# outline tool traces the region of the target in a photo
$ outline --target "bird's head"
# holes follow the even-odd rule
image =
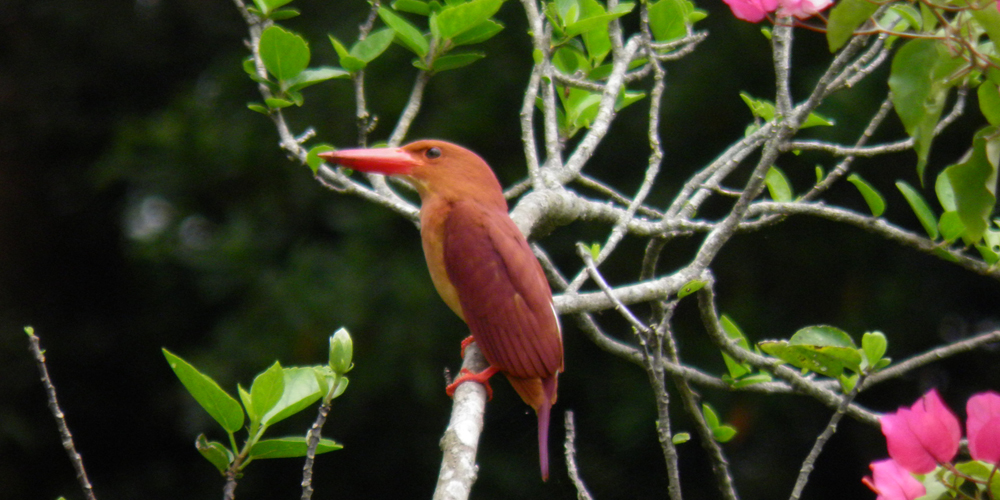
[[[472,151],[448,142],[436,140],[421,140],[396,148],[355,149],[341,150],[318,154],[326,161],[359,171],[400,177],[412,184],[423,198],[429,195],[442,196],[449,199],[479,199],[495,201],[503,199],[501,187],[487,163]]]

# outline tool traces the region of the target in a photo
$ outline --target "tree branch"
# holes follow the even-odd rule
[[[436,500],[466,500],[477,477],[476,455],[480,436],[483,429],[483,419],[487,395],[484,385],[474,382],[466,382],[459,385],[454,392],[452,414],[440,443],[444,454],[436,488],[432,498]],[[472,343],[466,348],[462,368],[475,373],[481,372],[489,366],[476,344]]]

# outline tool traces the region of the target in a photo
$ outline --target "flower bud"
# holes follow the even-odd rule
[[[338,374],[344,374],[350,371],[353,367],[352,359],[353,355],[353,343],[348,331],[344,328],[339,328],[330,339],[329,365],[334,372]]]

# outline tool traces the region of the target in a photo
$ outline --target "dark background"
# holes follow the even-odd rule
[[[433,292],[413,224],[382,208],[326,190],[280,153],[271,121],[244,107],[260,96],[240,68],[246,29],[231,2],[198,0],[4,0],[0,6],[0,496],[13,499],[81,498],[62,448],[21,329],[32,324],[42,338],[61,400],[99,498],[219,498],[223,480],[192,446],[197,433],[224,438],[184,391],[161,356],[163,346],[191,361],[232,392],[277,359],[287,366],[323,363],[328,335],[342,325],[354,333],[356,367],[347,393],[337,401],[324,433],[346,447],[317,461],[317,498],[428,498],[441,460],[437,443],[450,411],[441,371],[459,366],[458,345],[466,330]],[[817,220],[791,219],[777,228],[735,238],[717,260],[719,304],[754,341],[785,337],[806,324],[834,324],[854,334],[883,330],[895,360],[994,326],[1000,289],[995,282],[856,230]],[[667,479],[654,431],[655,412],[644,373],[594,348],[566,321],[567,360],[550,446],[556,458],[561,453],[562,409],[576,411],[581,472],[598,499],[663,498]],[[712,14],[699,27],[713,34],[692,57],[670,64],[662,127],[666,159],[652,202],[662,208],[690,174],[739,137],[751,116],[736,93],[774,94],[767,45],[757,26],[735,20],[719,1],[698,4]],[[410,136],[447,138],[482,153],[506,185],[524,176],[517,115],[531,60],[520,4],[508,2],[498,15],[508,28],[483,46],[490,57],[468,68],[435,76]],[[821,431],[829,412],[810,399],[707,392],[702,395],[741,433],[726,446],[743,499],[786,496],[813,437]],[[538,480],[534,414],[500,381],[488,411],[474,498],[574,498],[559,457],[548,485]],[[994,351],[980,351],[943,362],[861,395],[861,404],[887,412],[936,385],[959,414],[969,393],[1000,386]],[[869,497],[860,480],[870,461],[886,456],[879,430],[847,420],[822,457],[806,493],[810,498]],[[587,170],[628,193],[639,184],[646,156],[644,102],[625,111]],[[306,90],[306,107],[287,113],[296,130],[315,125],[321,141],[348,147],[355,138],[351,85],[340,79]],[[283,24],[310,39],[314,64],[337,64],[325,33],[352,40],[368,4],[298,0],[304,15]],[[385,140],[416,75],[407,52],[395,45],[369,69],[368,103],[382,121],[372,139]],[[885,68],[860,87],[830,100],[822,109],[840,126],[811,133],[849,144],[885,95]],[[239,499],[297,498],[301,461],[286,459],[253,463],[237,489]],[[858,163],[861,173],[887,196],[889,221],[920,229],[892,182],[901,177],[916,186],[912,153]],[[691,300],[681,304],[677,323],[684,357],[714,374],[724,369],[717,352],[706,343]],[[798,29],[795,59],[796,95],[803,96],[829,57],[821,35]],[[566,272],[578,272],[573,243],[603,240],[606,228],[579,223],[558,230],[543,241]],[[687,498],[716,498],[708,467],[696,440],[680,447]],[[981,120],[972,112],[937,142],[928,175],[960,157]],[[635,280],[642,241],[629,240],[604,268],[616,284]],[[831,169],[830,158],[803,154],[780,163],[800,192],[808,186],[816,163]],[[662,274],[687,262],[697,239],[670,244]],[[848,185],[830,192],[829,201],[864,211],[860,195]],[[274,435],[304,433],[312,414],[280,424]],[[628,328],[610,311],[598,317],[617,336],[629,340]],[[877,139],[903,137],[894,116]],[[674,429],[692,430],[678,412]]]

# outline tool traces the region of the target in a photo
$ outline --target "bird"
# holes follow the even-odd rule
[[[421,140],[396,148],[345,149],[321,153],[323,160],[354,170],[398,177],[412,185],[420,196],[420,230],[423,249],[431,278],[442,300],[468,325],[472,337],[490,365],[480,373],[463,372],[447,389],[450,396],[458,384],[471,380],[483,383],[491,395],[487,379],[497,372],[503,373],[524,402],[534,409],[537,416],[540,470],[543,481],[549,479],[548,433],[551,410],[557,399],[558,375],[565,369],[561,330],[550,287],[543,270],[524,236],[509,216],[507,203],[500,184],[489,165],[475,153],[458,145],[438,140]]]

